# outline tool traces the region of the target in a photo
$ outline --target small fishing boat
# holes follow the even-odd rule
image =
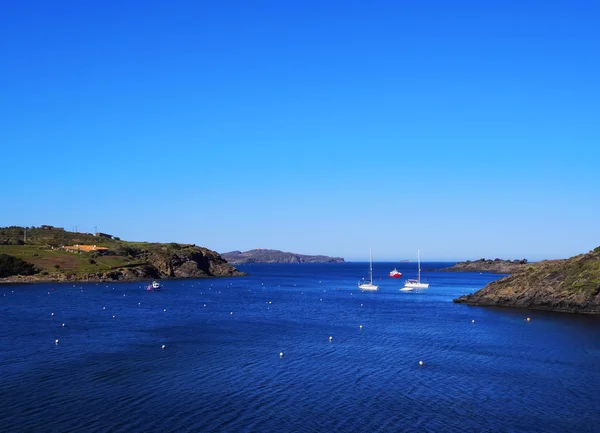
[[[402,275],[401,271],[400,273],[395,267],[393,270],[389,272],[389,277],[392,278],[400,278]]]
[[[160,291],[161,286],[159,282],[155,281],[154,281],[146,287],[146,290],[149,291]]]

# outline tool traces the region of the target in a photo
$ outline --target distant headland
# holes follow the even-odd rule
[[[269,249],[255,249],[244,252],[238,251],[223,253],[220,255],[230,263],[236,265],[240,264],[263,263],[335,263],[344,262],[344,259],[339,257],[330,257],[322,255],[305,255]]]
[[[457,298],[453,302],[471,305],[515,307],[575,313],[587,313],[600,314],[600,246],[589,253],[562,260],[548,260],[525,265],[511,275],[490,283],[475,293]]]
[[[524,267],[527,263],[527,259],[519,260],[504,260],[497,258],[493,260],[483,258],[475,261],[468,260],[463,262],[458,263],[454,266],[437,270],[439,272],[480,272],[504,274],[511,274]]]
[[[174,278],[195,278],[246,275],[227,263],[217,252],[191,244],[134,242],[123,241],[119,238],[105,233],[84,233],[67,231],[62,228],[45,225],[40,227],[10,227],[0,228],[0,283],[50,282],[73,281],[131,281]]]

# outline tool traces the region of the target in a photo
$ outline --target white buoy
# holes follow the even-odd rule
[[[52,311],[51,316],[54,316],[54,313]]]
[[[472,323],[475,323],[475,320],[473,318]]]
[[[166,312],[168,310],[165,309],[162,311]]]
[[[165,351],[166,347],[163,343],[162,348],[163,351],[164,349]]]
[[[107,307],[103,307],[103,310],[107,309],[105,308]]]
[[[139,307],[141,304],[141,302],[139,302],[138,305]]]
[[[55,344],[59,344],[59,340],[57,338],[55,341]]]
[[[233,312],[230,312],[230,315],[233,315]]]
[[[114,315],[112,316],[113,320],[116,316]]]
[[[204,308],[205,307],[208,305],[204,304]]]
[[[422,366],[423,366],[423,361],[421,361],[423,360],[419,361],[419,365]]]
[[[65,325],[66,324],[62,323],[62,327],[65,327]]]
[[[329,341],[332,341],[332,336],[330,336],[329,339]]]
[[[359,305],[362,307],[363,307],[363,304]]]
[[[360,329],[364,328],[363,327],[363,325],[360,325]]]
[[[283,352],[280,352],[279,356],[280,354],[280,358],[281,358],[285,355],[284,354]]]

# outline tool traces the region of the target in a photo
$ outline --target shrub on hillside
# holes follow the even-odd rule
[[[35,274],[37,270],[35,266],[23,260],[16,257],[5,254],[0,254],[0,277],[8,277],[14,275],[30,275]]]

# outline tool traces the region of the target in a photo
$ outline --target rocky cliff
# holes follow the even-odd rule
[[[0,228],[0,278],[0,282],[82,281],[95,281],[118,280],[127,281],[172,278],[195,278],[245,275],[227,262],[217,253],[208,249],[190,244],[133,242],[122,241],[118,239],[102,239],[92,235],[65,231],[36,228],[27,228],[27,240],[24,242],[24,228],[18,227]],[[83,241],[101,249],[86,252],[72,246],[84,246]],[[72,245],[66,249],[62,245]]]
[[[305,255],[268,249],[255,249],[244,252],[238,251],[234,251],[222,254],[222,257],[226,259],[229,263],[236,264],[263,263],[327,263],[344,262],[344,259],[339,257],[331,257],[320,255]]]
[[[600,314],[600,246],[591,252],[563,260],[549,260],[527,265],[517,271],[512,275],[490,283],[476,293],[464,296],[454,300],[454,302],[475,305],[514,307],[578,313],[589,313]]]
[[[502,260],[498,258],[492,260],[483,258],[475,261],[466,260],[468,261],[458,263],[454,266],[437,270],[439,272],[484,272],[488,273],[511,274],[523,268],[527,263],[527,259],[519,260]]]

